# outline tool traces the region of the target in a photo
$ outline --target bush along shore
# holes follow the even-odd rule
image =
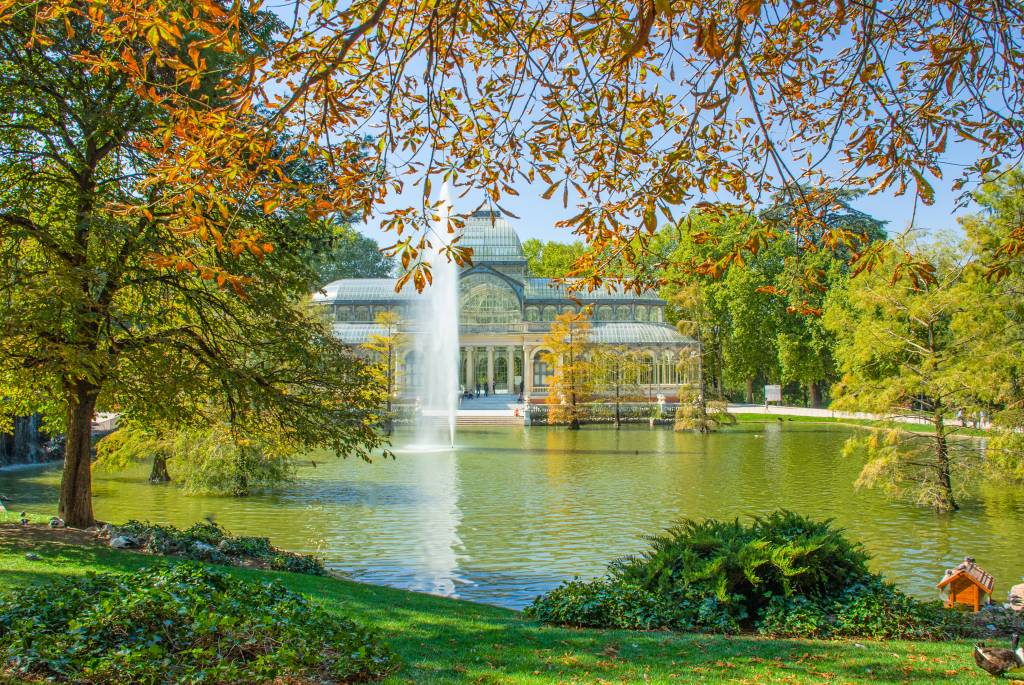
[[[845,637],[916,640],[946,640],[978,636],[1003,636],[1021,629],[1021,617],[1011,610],[991,607],[977,615],[943,608],[940,602],[923,602],[907,596],[866,567],[869,557],[860,544],[851,542],[828,521],[815,521],[784,510],[749,522],[684,519],[661,535],[649,538],[650,546],[644,553],[612,562],[605,576],[592,581],[570,580],[537,599],[525,612],[540,621],[570,626],[643,630],[661,629],[731,634],[754,632],[771,637],[828,638]]]
[[[322,576],[327,573],[322,561],[314,556],[285,551],[271,545],[268,537],[233,536],[215,522],[198,523],[184,530],[168,525],[158,525],[134,521],[118,526],[106,525],[97,530],[97,537],[116,549],[135,549],[146,553],[179,557],[222,564],[252,567]]]

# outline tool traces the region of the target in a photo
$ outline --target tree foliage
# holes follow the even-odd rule
[[[317,276],[317,289],[339,279],[358,278],[385,278],[394,275],[396,265],[393,258],[384,254],[374,240],[361,234],[350,225],[343,223],[338,223],[333,225],[323,245],[317,246],[311,250],[310,259],[311,265]]]
[[[310,276],[305,248],[324,237],[281,216],[268,216],[248,189],[185,213],[177,211],[185,195],[205,196],[198,166],[188,192],[153,177],[163,162],[157,150],[181,139],[172,104],[186,98],[216,109],[235,97],[234,85],[222,78],[239,64],[262,58],[279,22],[267,13],[236,12],[231,19],[249,38],[226,50],[218,23],[230,16],[216,5],[189,15],[164,4],[142,8],[128,27],[106,19],[123,6],[84,5],[53,10],[62,21],[50,21],[43,6],[28,8],[6,4],[0,10],[7,22],[0,36],[0,294],[0,383],[4,415],[41,411],[68,434],[59,508],[68,525],[91,526],[90,422],[95,409],[119,411],[126,419],[153,426],[228,426],[235,446],[263,438],[298,449],[324,445],[340,454],[367,457],[381,439],[372,427],[379,408],[367,366],[348,352],[307,304]],[[181,70],[153,52],[167,40],[177,47],[176,59],[203,66],[195,78],[180,80]],[[309,164],[279,160],[296,178],[316,176]],[[242,142],[280,155],[279,139],[266,137]],[[229,215],[236,230],[229,234],[216,227]],[[231,165],[218,169],[218,179],[231,182]]]
[[[852,438],[847,449],[864,451],[868,459],[857,484],[869,487],[878,486],[940,510],[958,509],[954,485],[955,474],[965,477],[971,472],[962,465],[975,450],[949,440],[951,416],[970,403],[973,379],[964,375],[962,360],[971,353],[976,341],[974,334],[958,334],[952,323],[967,307],[960,288],[964,273],[963,255],[953,248],[935,246],[926,252],[928,260],[939,265],[932,282],[895,282],[879,271],[850,281],[845,291],[836,291],[824,319],[838,338],[836,353],[843,376],[835,390],[835,407],[869,412],[894,419],[910,419],[931,425],[931,434],[912,433],[898,425],[874,431],[866,438]],[[900,256],[889,254],[886,258],[894,263]]]
[[[426,10],[412,0],[357,0],[351,3],[295,2],[290,24],[269,38],[240,17],[246,9],[203,0],[183,9],[159,0],[144,2],[2,0],[0,18],[31,27],[22,44],[46,47],[93,30],[106,50],[86,44],[75,59],[97,76],[115,78],[167,116],[147,146],[155,162],[146,172],[148,187],[165,189],[158,201],[141,193],[125,204],[178,217],[177,230],[199,232],[211,243],[239,241],[257,247],[263,243],[236,220],[241,203],[324,216],[337,211],[366,217],[385,198],[419,181],[423,202],[387,213],[383,221],[416,286],[426,286],[428,242],[446,242],[448,255],[464,260],[469,254],[428,229],[432,174],[498,204],[525,178],[579,211],[564,223],[591,247],[576,265],[585,286],[599,284],[616,267],[638,282],[660,217],[674,220],[679,207],[713,193],[749,212],[781,191],[792,191],[796,230],[814,233],[811,242],[865,256],[865,267],[878,262],[855,232],[825,222],[829,206],[799,189],[837,187],[892,193],[910,192],[930,204],[944,162],[971,153],[953,187],[965,189],[1005,162],[1018,163],[1022,153],[1020,125],[1024,91],[1021,62],[1024,8],[985,0],[893,0],[888,3],[661,0],[598,0],[589,4],[443,3]],[[325,160],[329,178],[318,184],[289,172],[288,159]],[[731,248],[737,260],[774,236],[751,224],[746,238]],[[194,97],[194,87],[208,78],[227,84],[223,98]],[[272,143],[278,131],[295,131],[295,142],[283,151]],[[928,276],[922,263],[907,262],[899,275]],[[225,63],[217,55],[242,56]]]
[[[582,416],[582,405],[590,399],[594,389],[594,378],[593,365],[589,356],[590,351],[589,336],[590,328],[589,313],[586,309],[578,312],[567,311],[557,316],[543,340],[544,351],[541,358],[554,369],[548,388],[549,422],[565,424],[572,430],[579,429]]]
[[[563,278],[572,273],[575,264],[585,252],[585,247],[582,242],[578,241],[566,244],[555,241],[543,241],[536,239],[529,239],[523,242],[523,250],[528,262],[528,269],[531,274],[538,277],[557,278]]]
[[[383,418],[386,434],[390,435],[393,429],[393,420],[392,403],[401,382],[399,361],[401,353],[407,343],[407,337],[400,329],[400,317],[395,311],[380,311],[375,318],[375,322],[382,332],[372,334],[363,347],[372,355],[374,363],[371,368],[375,382],[382,390],[385,401]]]

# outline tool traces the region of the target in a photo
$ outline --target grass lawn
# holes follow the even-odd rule
[[[773,640],[750,637],[564,629],[538,625],[509,610],[336,579],[220,567],[233,575],[257,580],[269,577],[281,579],[288,587],[316,598],[330,609],[355,618],[376,629],[400,656],[404,668],[386,683],[488,684],[777,683],[987,683],[993,680],[974,666],[969,643],[929,643]],[[62,542],[35,535],[9,523],[0,523],[0,591],[26,583],[44,583],[57,576],[96,571],[128,570],[165,561],[161,558],[97,546],[71,534]],[[43,559],[31,562],[24,557],[30,550]]]
[[[738,412],[733,414],[740,424],[759,424],[779,422],[816,423],[827,423],[868,428],[880,426],[888,427],[892,424],[866,419],[860,419],[818,416],[810,416],[779,414],[747,413]],[[973,437],[982,437],[991,436],[992,432],[968,427],[961,427],[949,422],[946,426],[950,436]],[[933,427],[927,424],[901,423],[900,427],[908,432],[923,433],[933,433]]]

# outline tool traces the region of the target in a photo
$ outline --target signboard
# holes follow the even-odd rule
[[[765,400],[766,404],[772,402],[781,403],[782,399],[781,392],[781,385],[764,385]]]

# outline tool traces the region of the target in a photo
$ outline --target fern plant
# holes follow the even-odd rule
[[[826,596],[870,577],[866,564],[867,556],[859,544],[851,543],[828,521],[814,521],[793,512],[782,511],[754,518],[752,522],[683,519],[663,534],[649,537],[650,547],[643,554],[614,561],[609,569],[616,580],[642,588],[659,596],[670,596],[680,601],[712,595],[735,615],[754,616],[775,596]]]

